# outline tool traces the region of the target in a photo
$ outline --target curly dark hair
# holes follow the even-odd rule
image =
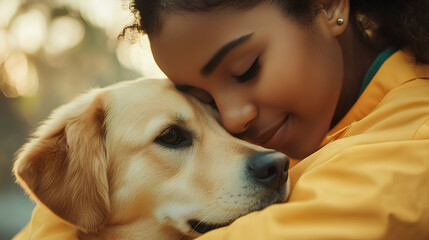
[[[429,0],[392,0],[388,1],[374,0],[350,0],[350,21],[352,25],[358,32],[362,40],[369,46],[376,50],[380,51],[390,47],[394,47],[405,50],[413,55],[417,63],[429,64]],[[135,23],[125,28],[119,37],[125,36],[128,30],[154,35],[160,31],[162,26],[162,21],[161,14],[176,12],[203,12],[218,11],[226,9],[243,10],[249,9],[263,3],[268,2],[277,6],[288,16],[293,18],[302,24],[311,25],[320,9],[315,0],[248,0],[244,1],[240,0],[131,0],[130,9],[135,17]]]

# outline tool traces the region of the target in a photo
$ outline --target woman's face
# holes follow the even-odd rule
[[[224,127],[233,134],[245,140],[280,151],[294,158],[303,158],[316,151],[328,130],[339,98],[343,80],[343,62],[340,48],[335,36],[331,35],[330,26],[325,19],[326,14],[318,14],[312,27],[302,25],[287,17],[278,8],[265,4],[245,11],[226,11],[215,13],[194,13],[168,14],[162,17],[163,23],[161,32],[150,38],[152,51],[157,64],[173,82],[206,103],[215,103],[219,111]]]

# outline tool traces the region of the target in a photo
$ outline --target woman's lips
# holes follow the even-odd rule
[[[283,123],[285,118],[283,118],[274,125],[269,128],[264,129],[264,131],[262,131],[262,133],[256,135],[256,137],[246,138],[247,140],[256,144],[261,145],[269,140],[274,133],[278,130]]]
[[[288,127],[290,118],[290,114],[287,114],[287,115],[284,119],[279,125],[275,127],[273,133],[268,137],[266,141],[261,143],[260,145],[266,148],[274,149],[278,149],[282,145],[282,141],[285,137],[287,132]]]

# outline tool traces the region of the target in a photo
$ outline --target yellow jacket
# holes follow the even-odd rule
[[[398,51],[385,61],[357,102],[347,114],[327,136],[321,149],[300,162],[289,171],[293,189],[288,203],[271,206],[262,211],[252,213],[237,220],[228,227],[215,230],[202,236],[197,240],[278,240],[323,239],[336,240],[357,239],[361,240],[368,239],[408,240],[429,239],[429,65],[416,66],[404,52]],[[14,240],[35,239],[75,239],[74,229],[54,216],[42,206],[37,206],[30,223]]]

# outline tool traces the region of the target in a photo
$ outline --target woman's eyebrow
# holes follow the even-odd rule
[[[255,33],[251,33],[242,36],[227,43],[218,50],[208,62],[204,66],[200,71],[202,75],[206,76],[212,73],[215,69],[230,51],[241,44],[250,39],[250,37]]]

